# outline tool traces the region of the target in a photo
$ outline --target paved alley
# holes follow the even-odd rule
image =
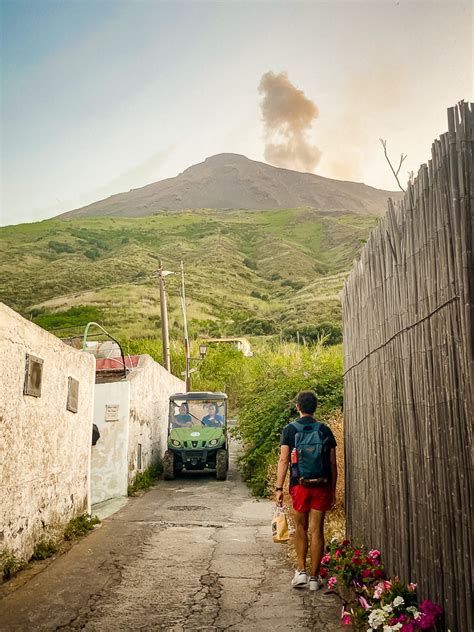
[[[103,521],[102,526],[73,546],[69,552],[55,560],[28,582],[20,586],[0,601],[0,628],[2,632],[29,631],[83,630],[89,632],[139,631],[244,630],[307,630],[333,632],[343,629],[339,622],[340,604],[334,595],[293,590],[290,586],[292,570],[286,558],[286,546],[272,543],[270,531],[271,502],[253,500],[241,479],[233,462],[228,481],[218,483],[210,473],[187,474],[172,482],[161,481],[149,492],[138,498],[133,498],[118,512]]]

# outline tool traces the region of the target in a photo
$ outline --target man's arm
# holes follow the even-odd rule
[[[335,504],[336,496],[336,492],[337,474],[338,476],[337,468],[336,449],[332,448],[330,452],[331,476],[331,482],[333,494],[333,505]]]
[[[278,463],[277,470],[276,487],[279,488],[280,486],[282,489],[285,481],[289,463],[289,453],[290,449],[288,445],[280,445],[280,457]],[[276,491],[276,502],[281,505],[283,502],[283,491]]]

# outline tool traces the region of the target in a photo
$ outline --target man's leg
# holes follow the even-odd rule
[[[308,548],[308,523],[309,513],[302,513],[294,510],[295,534],[295,548],[297,559],[297,569],[300,571],[305,570],[306,566],[306,559]]]
[[[320,571],[320,565],[324,550],[324,524],[325,512],[313,509],[311,509],[309,519],[311,558],[311,576],[318,576]]]

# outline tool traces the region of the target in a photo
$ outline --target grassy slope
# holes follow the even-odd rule
[[[168,269],[178,270],[180,258],[185,262],[189,316],[198,319],[214,319],[231,316],[236,309],[252,316],[271,318],[281,325],[339,320],[339,293],[352,261],[376,221],[374,217],[297,209],[273,211],[194,211],[135,218],[82,218],[67,220],[50,220],[0,229],[2,249],[0,253],[0,299],[25,315],[36,314],[38,309],[51,313],[85,305],[97,308],[104,324],[120,335],[154,335],[159,318],[159,293],[153,273],[161,257]],[[171,324],[180,322],[177,277],[168,277]],[[43,317],[42,326],[48,326],[48,319]],[[84,312],[84,321],[90,320],[89,314]]]

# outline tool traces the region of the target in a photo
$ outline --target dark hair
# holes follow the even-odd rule
[[[317,399],[315,394],[311,391],[303,391],[298,394],[297,401],[298,407],[302,413],[307,414],[313,414],[317,407]]]

